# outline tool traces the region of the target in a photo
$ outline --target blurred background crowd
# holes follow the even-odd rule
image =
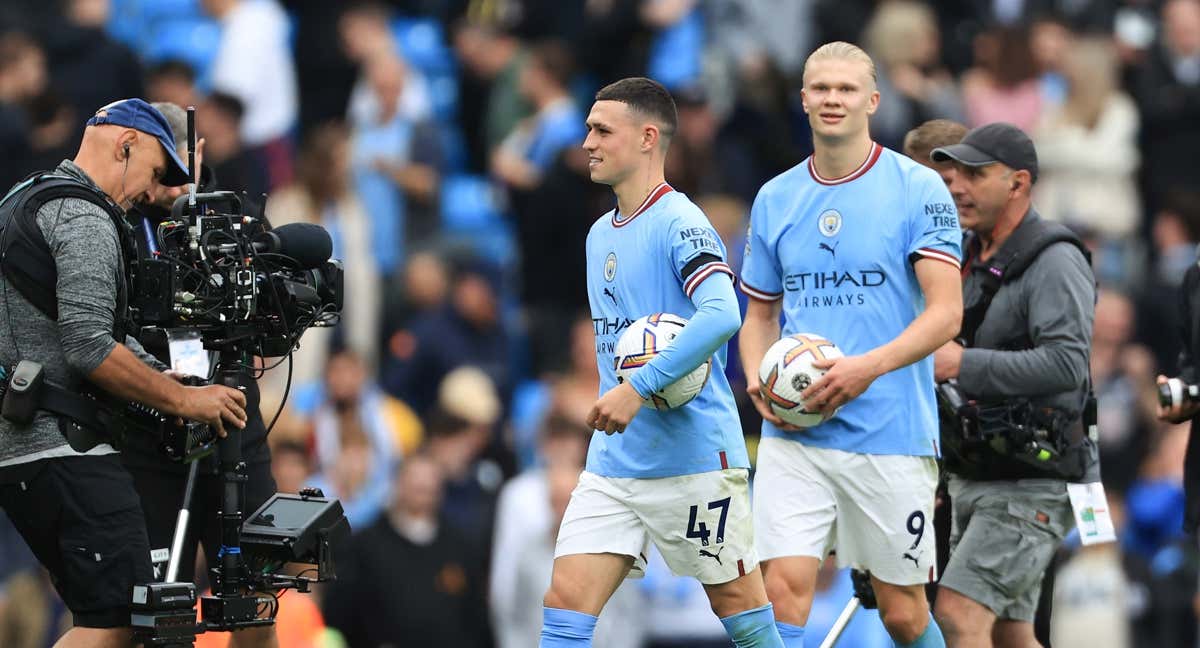
[[[357,533],[338,566],[340,580],[311,597],[291,594],[283,599],[283,646],[535,646],[558,522],[582,467],[589,431],[582,421],[599,390],[585,287],[583,242],[591,222],[614,205],[610,190],[588,180],[583,121],[597,87],[624,76],[650,75],[676,93],[680,125],[668,159],[667,181],[702,205],[739,267],[749,206],[761,184],[811,153],[810,134],[799,100],[800,72],[810,49],[831,39],[858,42],[875,58],[882,100],[871,129],[875,140],[897,150],[906,131],[929,118],[950,118],[971,125],[1010,120],[1034,136],[1042,166],[1033,199],[1042,214],[1077,228],[1093,246],[1100,286],[1091,366],[1100,408],[1104,480],[1119,531],[1119,544],[1083,549],[1069,541],[1043,594],[1054,615],[1038,629],[1057,648],[1196,646],[1197,551],[1182,532],[1182,462],[1188,431],[1154,420],[1154,375],[1175,372],[1177,288],[1200,239],[1200,0],[399,0],[359,3],[324,0],[4,0],[0,5],[0,186],[74,155],[86,118],[107,102],[130,96],[195,106],[204,157],[222,189],[248,192],[274,222],[307,221],[328,227],[346,270],[346,308],[339,328],[307,332],[295,357],[290,395],[270,438],[280,491],[316,484],[340,498]],[[729,646],[697,583],[672,577],[660,560],[644,581],[626,583],[602,617],[596,643],[605,646]],[[65,613],[8,524],[0,534],[0,646],[47,647],[58,634]],[[814,646],[850,595],[847,576],[824,571],[808,634]],[[890,646],[869,612],[853,623],[845,645]],[[262,378],[268,421],[285,393],[283,367]],[[744,430],[753,451],[759,421],[744,402]],[[744,382],[732,347],[729,370],[740,399]]]

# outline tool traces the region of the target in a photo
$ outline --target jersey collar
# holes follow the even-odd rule
[[[636,210],[632,214],[627,217],[620,217],[619,208],[615,209],[612,218],[612,223],[614,227],[623,227],[647,210],[663,196],[675,190],[664,181],[654,188],[647,196]]]
[[[872,146],[867,157],[859,167],[848,175],[839,178],[829,179],[820,176],[815,167],[815,156],[810,156],[807,162],[807,166],[811,176],[817,183],[828,186],[848,183],[862,176],[870,170],[882,153],[882,148],[878,143],[872,142]]]

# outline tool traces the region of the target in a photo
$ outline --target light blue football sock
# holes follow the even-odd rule
[[[927,627],[920,637],[913,642],[908,644],[902,644],[898,642],[894,642],[898,648],[946,648],[945,641],[939,626],[930,614],[930,618]]]
[[[769,603],[761,607],[749,610],[720,619],[725,628],[727,633],[737,648],[786,648],[775,626],[773,611],[773,606]]]
[[[595,627],[597,620],[596,616],[570,610],[544,607],[544,616],[543,627],[538,648],[590,648]]]
[[[804,648],[804,642],[805,628],[803,627],[777,621],[775,623],[785,648]]]

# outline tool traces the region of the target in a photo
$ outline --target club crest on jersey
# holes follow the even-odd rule
[[[843,219],[841,214],[836,209],[828,209],[820,214],[818,221],[818,225],[820,233],[827,237],[833,237],[840,231]]]
[[[603,271],[605,280],[610,282],[614,280],[617,267],[617,258],[615,252],[610,252],[607,256],[604,264]]]

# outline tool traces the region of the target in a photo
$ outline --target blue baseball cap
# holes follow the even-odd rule
[[[165,186],[180,186],[192,181],[186,165],[179,157],[176,151],[174,134],[168,122],[161,112],[145,101],[138,98],[130,98],[113,102],[101,108],[86,122],[88,126],[109,124],[131,128],[155,137],[165,151],[168,161],[167,168],[161,183]]]

